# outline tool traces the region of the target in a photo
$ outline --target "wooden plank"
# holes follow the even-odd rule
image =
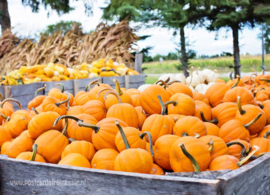
[[[7,156],[0,155],[0,183],[2,194],[86,194],[139,194],[137,195],[145,194],[149,195],[168,194],[205,194],[210,195],[215,194],[219,194],[219,180],[196,179],[180,177],[166,176],[160,176],[144,174],[130,173],[111,171],[75,167],[61,166],[57,165],[12,159],[5,157]],[[68,182],[78,182],[77,185],[63,185]],[[14,185],[16,183],[22,182],[22,186]],[[26,181],[29,185],[23,185]],[[38,184],[45,184],[43,185],[36,185]],[[62,185],[56,185],[57,183]]]
[[[81,91],[85,90],[86,86],[92,81],[99,79],[101,77],[97,77],[95,78],[91,78],[81,79],[77,79],[73,80],[74,94],[76,94],[80,91]]]
[[[134,69],[141,74],[142,72],[142,68],[141,68],[143,61],[143,54],[141,53],[137,53],[135,56],[135,68]]]
[[[138,75],[135,75],[129,76],[129,88],[137,88],[142,85],[145,84],[145,79],[146,75],[142,74]]]
[[[57,88],[61,89],[60,88],[59,86],[55,86],[55,84],[60,83],[64,85],[65,91],[66,91],[74,95],[74,91],[73,80],[69,80],[67,81],[61,80],[63,81],[51,82],[43,82],[43,83],[42,87],[45,83],[47,86],[45,90],[45,94],[47,95],[50,90],[54,88]]]
[[[219,177],[227,173],[233,171],[231,170],[223,170],[219,171],[211,171],[195,172],[182,172],[178,173],[172,172],[167,172],[166,175],[172,176],[187,177],[191,178],[206,179],[217,179],[217,177]]]
[[[130,77],[131,76],[126,75],[125,78],[125,88],[128,89],[129,89]]]
[[[120,87],[125,87],[125,76],[118,76],[116,77],[102,77],[101,80],[102,78],[101,82],[107,84],[108,84],[112,87],[115,88],[115,83],[114,85],[113,79],[115,78],[119,81]]]
[[[236,170],[228,173],[218,178],[222,183],[222,194],[229,195],[235,194],[240,195],[253,195],[257,194],[264,195],[262,194],[268,195],[270,192],[269,193],[270,187],[270,153],[268,153],[263,156]]]

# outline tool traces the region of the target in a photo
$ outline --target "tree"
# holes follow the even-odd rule
[[[55,32],[60,31],[62,31],[63,34],[67,34],[65,33],[71,30],[72,30],[74,22],[75,24],[76,22],[78,27],[80,27],[82,24],[80,22],[72,21],[61,21],[55,24],[49,25],[48,25],[46,29],[42,32],[40,33],[44,36],[48,36],[51,35]]]
[[[240,67],[241,67],[240,60],[239,34],[239,30],[240,30],[247,26],[253,28],[258,22],[262,22],[270,18],[270,9],[269,0],[244,0],[240,1],[230,0],[217,0],[212,2],[213,3],[209,11],[207,16],[210,21],[210,25],[208,27],[209,30],[215,31],[221,28],[230,28],[232,31],[233,41],[233,45],[234,65],[235,77],[241,74]],[[204,3],[209,3],[205,0]]]
[[[70,5],[70,0],[21,0],[21,2],[24,6],[28,6],[32,8],[32,12],[38,12],[40,8],[40,7],[44,7],[46,10],[49,6],[52,10],[56,11],[59,15],[67,13],[74,9]],[[8,4],[7,0],[0,0],[0,23],[2,30],[2,32],[6,29],[11,27],[10,17],[8,9]],[[83,0],[85,8],[85,13],[89,14],[88,15],[92,13],[92,0]],[[48,17],[50,15],[49,11],[48,13]]]

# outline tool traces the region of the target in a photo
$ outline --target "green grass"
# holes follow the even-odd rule
[[[190,63],[192,67],[193,65],[196,69],[199,67],[202,69],[208,68],[213,70],[216,69],[221,73],[229,72],[234,71],[227,66],[233,65],[233,57],[219,57],[221,58],[205,59],[199,59],[191,60]],[[164,61],[161,65],[159,62],[155,62],[145,63],[141,66],[148,68],[143,72],[146,74],[156,74],[171,73],[180,72],[176,67],[180,62],[176,60],[171,60],[173,61]],[[251,68],[253,68],[257,70],[257,71],[261,71],[261,66],[262,62],[261,60],[261,56],[241,56],[241,66],[242,64],[241,71],[244,72],[252,72]],[[270,54],[269,54],[265,56],[265,65],[268,71],[270,68]]]
[[[147,76],[145,80],[145,84],[153,84],[157,81],[159,77],[151,76]]]

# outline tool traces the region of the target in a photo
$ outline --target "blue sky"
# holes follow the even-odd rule
[[[56,23],[62,20],[73,20],[81,22],[85,31],[93,30],[101,21],[102,10],[98,8],[103,5],[103,0],[95,1],[94,6],[94,12],[93,16],[87,17],[84,13],[84,6],[82,1],[72,1],[72,5],[76,9],[68,14],[60,16],[55,12],[52,12],[49,18],[47,16],[47,11],[43,8],[37,13],[31,13],[31,7],[23,7],[20,0],[8,0],[9,6],[9,11],[11,18],[11,23],[14,28],[13,31],[23,36],[33,36],[36,32],[46,28],[47,25]],[[231,31],[226,32],[224,29],[219,32],[219,39],[215,41],[216,33],[214,32],[209,32],[203,28],[195,29],[195,30],[187,28],[186,33],[190,41],[194,43],[192,47],[199,55],[204,54],[210,55],[219,54],[224,51],[229,52],[233,52]],[[179,36],[173,37],[172,36],[173,31],[160,28],[153,28],[151,29],[143,29],[139,30],[138,35],[144,35],[149,34],[153,36],[147,39],[148,40],[138,42],[138,46],[142,48],[146,46],[154,46],[154,48],[151,52],[151,55],[160,54],[166,54],[169,52],[175,52],[176,45],[174,43],[180,39]],[[241,46],[240,53],[244,54],[248,53],[253,54],[261,54],[261,43],[257,36],[260,29],[256,28],[252,30],[245,28],[239,35],[240,39],[239,41]],[[226,34],[227,38],[223,38]]]

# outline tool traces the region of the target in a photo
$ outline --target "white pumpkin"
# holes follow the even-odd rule
[[[218,74],[213,71],[208,69],[205,69],[201,72],[203,72],[203,74],[206,78],[207,82],[217,82],[215,81],[219,78],[219,74]]]
[[[169,79],[167,78],[170,78],[169,82],[174,81],[175,81],[175,76],[172,74],[162,74],[164,75],[160,76],[158,80],[162,80],[165,81]]]
[[[188,87],[190,88],[192,92],[195,92],[194,88],[191,86]]]
[[[150,84],[144,84],[140,86],[139,86],[138,90],[141,92],[142,92],[148,87],[152,85]]]
[[[180,81],[182,83],[186,84],[186,78],[184,74],[183,73],[179,73],[175,75],[175,79],[176,81]]]
[[[195,91],[201,93],[203,93],[204,92],[206,88],[207,88],[209,87],[205,84],[199,84],[195,87]]]

